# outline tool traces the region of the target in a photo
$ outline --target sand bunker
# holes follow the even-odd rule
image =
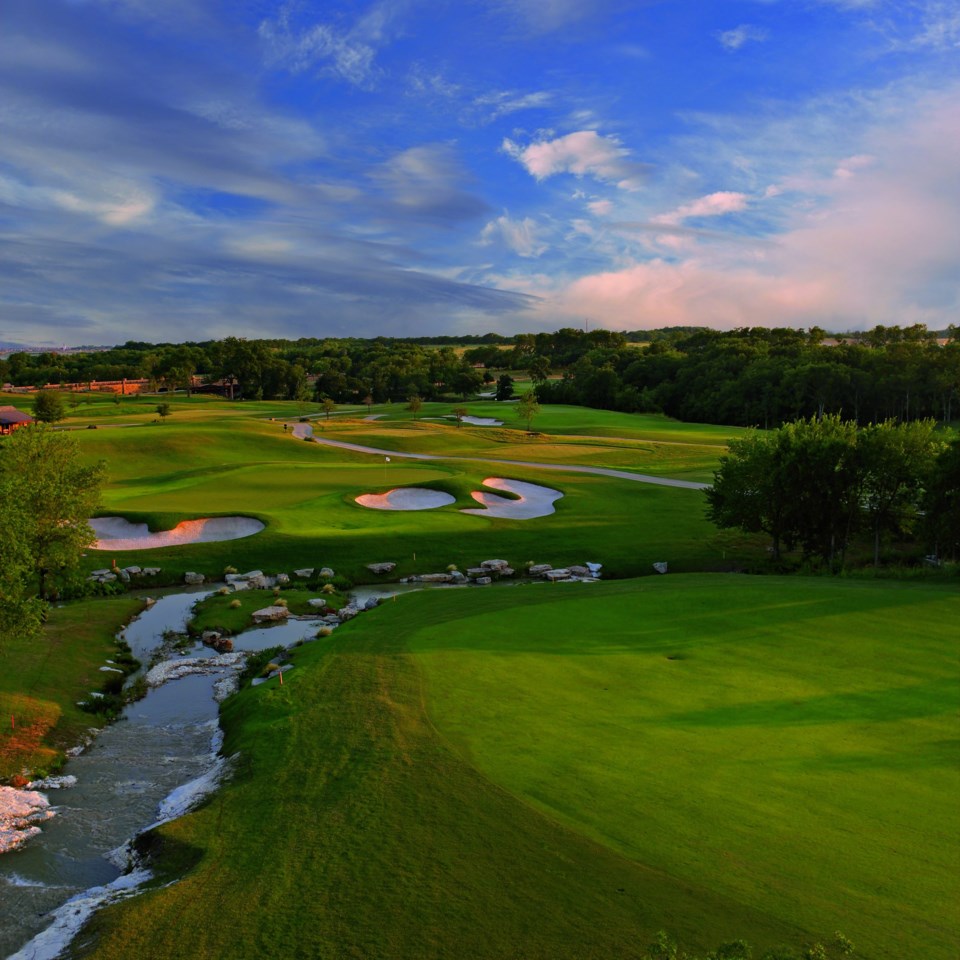
[[[564,495],[559,491],[531,483],[500,478],[488,478],[483,481],[485,486],[515,494],[520,498],[514,501],[494,494],[478,491],[472,492],[472,497],[486,509],[465,509],[461,512],[475,515],[511,519],[528,519],[550,515],[556,511],[552,503]]]
[[[260,532],[265,526],[261,521],[251,518],[238,516],[200,519],[182,522],[170,530],[151,533],[146,524],[134,524],[121,517],[102,517],[91,520],[90,524],[98,538],[92,548],[100,550],[115,550],[119,551],[149,549],[194,543],[227,541],[244,538]]]
[[[455,502],[455,498],[444,492],[422,488],[407,487],[394,489],[384,494],[364,494],[356,497],[356,502],[362,506],[375,509],[386,510],[426,510],[448,505]]]

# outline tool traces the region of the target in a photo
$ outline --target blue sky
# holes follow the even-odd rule
[[[550,330],[570,325],[633,329],[678,324],[819,326],[839,330],[919,322],[940,328],[960,318],[960,4],[952,0],[549,0],[327,2],[246,0],[4,0],[0,33],[0,340],[74,344],[269,336],[416,335]]]

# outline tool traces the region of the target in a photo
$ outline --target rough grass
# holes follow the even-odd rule
[[[7,779],[22,772],[47,770],[59,763],[62,750],[79,742],[87,728],[102,724],[102,720],[80,710],[75,704],[103,686],[104,676],[98,668],[117,655],[114,639],[118,629],[142,608],[142,601],[132,595],[115,598],[78,601],[52,608],[40,640],[32,643],[13,639],[0,652],[4,665],[0,677],[0,779]]]

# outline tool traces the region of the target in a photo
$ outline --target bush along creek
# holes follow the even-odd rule
[[[133,894],[145,884],[162,882],[151,874],[149,863],[153,827],[185,814],[211,793],[230,768],[230,760],[220,754],[219,704],[243,683],[262,683],[293,665],[286,662],[288,647],[329,637],[339,624],[404,588],[386,584],[347,595],[334,579],[295,587],[285,578],[274,578],[253,570],[249,575],[231,573],[229,584],[196,587],[155,600],[118,635],[117,652],[105,666],[103,687],[83,700],[82,708],[116,720],[70,752],[62,775],[2,787],[4,820],[0,827],[0,894],[5,908],[0,917],[0,956],[36,960],[57,955],[101,904]]]

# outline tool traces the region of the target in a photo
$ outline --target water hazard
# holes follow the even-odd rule
[[[128,706],[121,720],[103,729],[85,752],[69,761],[65,772],[78,779],[73,788],[45,791],[56,815],[42,825],[42,832],[18,849],[0,856],[0,956],[7,957],[49,926],[52,912],[80,892],[118,880],[124,869],[123,859],[110,854],[156,820],[160,803],[179,786],[204,774],[213,764],[218,728],[218,707],[212,692],[220,674],[186,676],[150,690],[144,699]],[[136,657],[147,665],[169,631],[182,632],[195,602],[211,593],[210,588],[198,588],[162,597],[121,632]],[[292,644],[316,636],[320,620],[306,619],[244,632],[233,638],[236,650],[253,651]],[[357,588],[353,601],[361,607],[371,596],[383,599],[420,588],[412,584]],[[213,652],[198,644],[174,655],[209,657]]]

